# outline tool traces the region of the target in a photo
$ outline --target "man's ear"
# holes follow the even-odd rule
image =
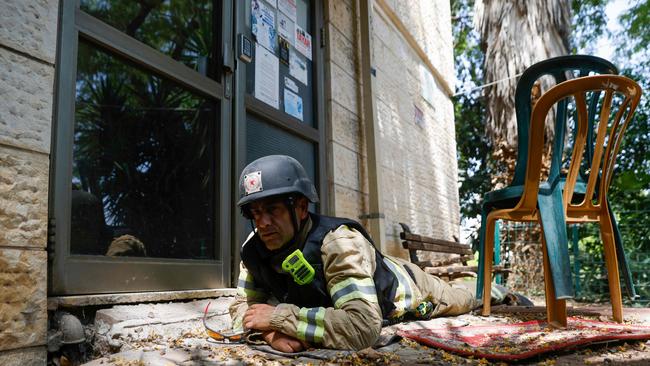
[[[300,221],[304,220],[308,215],[308,200],[304,197],[299,197],[296,203],[296,214]]]

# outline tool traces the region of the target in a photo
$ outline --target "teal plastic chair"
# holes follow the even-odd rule
[[[535,221],[541,224],[547,319],[550,324],[556,327],[567,327],[566,296],[561,291],[572,291],[570,277],[566,228],[566,222],[598,222],[603,243],[613,320],[620,323],[624,320],[618,262],[614,240],[614,234],[607,195],[614,173],[616,157],[621,147],[625,130],[632,119],[642,93],[640,86],[629,78],[612,74],[580,77],[565,81],[551,88],[542,95],[532,110],[524,185],[520,201],[513,207],[494,209],[487,215],[484,268],[484,276],[489,278],[491,272],[496,220],[502,219],[513,221]],[[563,177],[552,169],[547,181],[540,185],[542,162],[544,151],[544,127],[548,114],[566,107],[560,105],[563,101],[575,107],[577,118],[575,122],[575,139],[568,163],[568,173]],[[589,111],[594,99],[599,99],[594,110],[597,131],[589,160],[582,160],[587,154],[587,139],[589,128],[596,125],[589,121]],[[490,301],[491,281],[484,281],[482,291],[483,304],[482,315],[490,315]],[[582,175],[585,190],[582,194],[576,191],[578,178]]]
[[[618,74],[617,68],[607,60],[598,57],[585,55],[570,55],[547,59],[531,66],[523,73],[517,85],[515,99],[518,134],[518,155],[513,179],[508,187],[487,193],[483,199],[481,227],[479,234],[479,266],[477,282],[477,298],[482,299],[485,235],[485,223],[490,210],[513,207],[518,203],[523,191],[526,168],[531,110],[531,90],[536,81],[547,75],[553,77],[557,85],[567,79],[567,72],[574,77],[581,77],[593,74]],[[566,228],[555,230],[546,230],[545,234],[549,252],[557,252],[559,256],[567,259],[560,261],[552,261],[551,264],[557,299],[573,298],[574,296],[568,252]],[[566,129],[567,115],[566,100],[557,104],[554,142],[549,180],[541,186],[542,192],[549,192],[550,188],[559,184],[562,188],[565,178],[560,174]],[[620,271],[624,278],[628,295],[634,299],[636,295],[618,227],[610,205],[608,206],[614,230],[616,249]],[[590,160],[593,153],[593,118],[597,105],[599,94],[595,93],[588,103],[589,111],[589,131],[587,138],[586,158]],[[585,182],[580,178],[576,185],[574,199],[578,199],[585,191]],[[551,202],[551,197],[540,193],[540,200]],[[554,220],[549,215],[545,220]]]

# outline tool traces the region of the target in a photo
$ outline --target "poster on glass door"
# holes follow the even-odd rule
[[[292,76],[305,85],[309,85],[308,84],[307,63],[305,59],[296,52],[290,52],[289,63],[289,71],[291,76]]]
[[[256,38],[258,43],[274,53],[276,52],[277,42],[277,34],[275,26],[275,10],[267,5],[261,0],[251,0],[251,29],[252,33]]]
[[[278,33],[281,38],[283,38],[292,46],[294,45],[295,33],[295,25],[294,21],[290,19],[285,15],[281,13],[278,13]]]
[[[298,95],[287,89],[284,89],[284,109],[286,113],[302,121],[303,121],[303,107],[302,98]]]
[[[255,98],[271,106],[276,109],[279,109],[279,61],[277,57],[268,50],[256,42],[255,55],[255,69],[254,94]]]
[[[312,59],[312,39],[310,34],[306,32],[306,31],[296,24],[295,27],[295,48],[310,60]]]
[[[294,22],[296,22],[297,16],[296,0],[278,0],[278,8],[281,12],[285,14]]]

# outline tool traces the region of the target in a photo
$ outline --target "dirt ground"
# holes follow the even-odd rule
[[[110,354],[107,352],[85,365],[91,366],[116,365],[124,366],[141,365],[423,365],[427,364],[446,365],[485,365],[506,363],[460,356],[438,349],[424,346],[406,338],[377,349],[368,349],[357,352],[347,352],[328,350],[317,351],[310,354],[294,357],[274,354],[245,345],[231,345],[217,344],[207,338],[201,324],[198,323],[185,328],[180,336],[166,336],[161,332],[157,333],[150,329],[134,329],[134,334],[121,334],[123,344],[119,352]],[[608,342],[560,352],[550,353],[514,363],[521,365],[600,365],[604,364],[633,365],[650,365],[650,341],[635,341],[633,342]],[[543,319],[545,315],[543,307],[526,308],[516,308],[517,313],[511,313],[512,308],[495,307],[492,316],[484,317],[474,314],[466,314],[458,317],[434,320],[446,325],[467,324],[475,325],[519,322],[534,319]],[[574,307],[570,309],[570,314],[605,321],[611,321],[609,307],[595,305]],[[638,309],[625,308],[625,323],[650,325],[650,309]]]

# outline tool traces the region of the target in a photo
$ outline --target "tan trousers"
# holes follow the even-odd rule
[[[428,274],[415,264],[398,258],[399,261],[413,273],[416,285],[421,292],[425,301],[429,301],[433,303],[435,307],[431,317],[450,316],[464,314],[476,308],[481,305],[475,298],[476,281],[468,281],[456,280],[448,283],[434,275]]]

